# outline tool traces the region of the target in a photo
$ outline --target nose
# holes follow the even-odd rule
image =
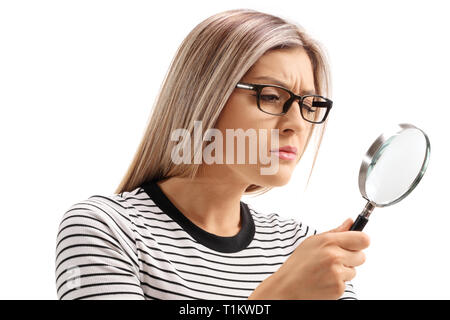
[[[307,129],[308,125],[309,126],[307,121],[302,118],[300,108],[299,99],[295,99],[292,103],[287,113],[281,116],[280,123],[280,130],[281,134],[290,134],[299,133]]]

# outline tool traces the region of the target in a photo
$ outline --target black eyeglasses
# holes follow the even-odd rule
[[[307,121],[316,124],[323,123],[326,119],[331,109],[333,102],[329,99],[319,95],[305,95],[303,96],[297,95],[285,88],[277,85],[261,84],[253,84],[240,82],[236,86],[236,88],[252,90],[256,91],[257,103],[258,108],[263,112],[273,115],[277,115],[280,116],[286,114],[292,105],[293,102],[298,99],[301,111],[302,118]]]

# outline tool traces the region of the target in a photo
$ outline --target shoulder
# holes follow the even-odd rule
[[[137,188],[129,192],[124,192],[117,194],[94,194],[83,200],[77,202],[70,206],[68,210],[63,214],[66,216],[72,216],[79,212],[92,216],[104,221],[128,219],[136,213],[136,209],[129,200],[129,198],[134,196],[139,192],[140,188]]]
[[[59,226],[58,237],[84,233],[88,231],[100,234],[114,235],[127,238],[134,238],[133,233],[134,229],[134,221],[138,211],[135,207],[128,202],[127,197],[130,197],[140,190],[138,188],[130,192],[125,192],[118,194],[95,194],[83,200],[74,203],[62,214]]]
[[[268,213],[254,207],[253,205],[246,203],[255,222],[259,222],[263,225],[267,226],[276,227],[276,226],[281,227],[289,225],[296,225],[300,227],[307,227],[313,231],[317,232],[317,230],[308,225],[304,224],[300,219],[285,217],[276,212],[272,212]]]
[[[264,237],[265,238],[274,237],[283,240],[290,240],[296,242],[300,239],[304,239],[317,233],[316,229],[304,223],[298,219],[284,217],[278,213],[274,212],[268,213],[261,210],[257,210],[253,205],[247,204],[254,221],[256,233],[259,233],[258,238]]]
[[[135,224],[129,217],[134,214],[132,208],[121,198],[125,195],[111,194],[109,195],[93,195],[86,199],[75,203],[66,210],[62,215],[56,239],[55,258],[55,270],[58,298],[62,299],[73,298],[92,298],[112,294],[116,296],[120,295],[127,298],[143,295],[139,287],[139,262],[136,241]]]
[[[58,228],[56,239],[56,256],[57,268],[63,265],[67,265],[69,259],[81,260],[85,256],[89,256],[84,250],[93,252],[94,248],[98,254],[106,258],[112,256],[116,259],[123,257],[131,265],[137,266],[136,251],[137,244],[136,227],[134,220],[130,217],[134,214],[134,208],[128,205],[123,199],[123,195],[118,194],[100,195],[93,195],[84,200],[76,202],[67,209],[62,215]]]

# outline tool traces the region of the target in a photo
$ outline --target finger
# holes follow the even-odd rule
[[[356,271],[354,267],[352,267],[342,266],[341,272],[342,276],[342,280],[345,281],[349,281],[353,279],[356,275]]]
[[[341,250],[341,257],[342,255],[341,263],[345,266],[350,267],[354,267],[362,265],[365,261],[366,258],[364,253],[361,251],[353,251],[342,249]]]
[[[342,231],[348,231],[351,227],[353,224],[353,220],[350,218],[349,218],[339,227],[341,230]]]
[[[344,249],[349,250],[357,251],[362,250],[368,247],[370,243],[369,237],[364,232],[360,231],[344,231],[346,232],[333,233],[333,237],[337,245]]]

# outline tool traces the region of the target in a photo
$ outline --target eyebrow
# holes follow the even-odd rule
[[[279,85],[285,88],[288,88],[288,85],[285,83],[277,79],[270,76],[258,76],[260,77],[256,77],[253,79],[267,80],[277,85]],[[299,92],[303,95],[316,94],[315,90],[307,90]]]

